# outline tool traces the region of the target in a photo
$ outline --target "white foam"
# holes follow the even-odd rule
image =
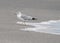
[[[45,21],[38,23],[34,23],[24,22],[26,23],[20,22],[16,22],[19,24],[24,24],[34,26],[33,28],[31,27],[32,28],[27,28],[21,29],[19,30],[29,31],[40,32],[53,34],[60,35],[60,20],[48,20],[50,21]]]

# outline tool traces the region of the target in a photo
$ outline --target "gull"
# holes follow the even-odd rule
[[[15,14],[17,14],[17,18],[25,22],[24,23],[24,25],[26,21],[38,20],[37,19],[37,18],[29,16],[22,14],[20,11]]]

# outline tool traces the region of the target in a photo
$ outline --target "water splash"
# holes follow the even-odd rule
[[[53,34],[60,35],[60,20],[48,20],[50,21],[45,21],[38,23],[34,23],[24,22],[26,23],[21,22],[17,22],[18,24],[22,24],[34,26],[32,29],[32,27],[30,28],[31,27],[22,29],[19,30],[29,31],[40,32]]]

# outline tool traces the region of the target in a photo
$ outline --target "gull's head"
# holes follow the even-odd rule
[[[22,13],[19,11],[20,12],[16,12],[17,17],[21,17]]]

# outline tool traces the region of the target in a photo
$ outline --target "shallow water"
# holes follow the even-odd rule
[[[48,20],[50,21],[45,21],[38,23],[34,23],[30,22],[32,23],[27,22],[23,23],[24,22],[17,22],[18,24],[22,24],[34,26],[35,27],[30,27],[32,28],[28,27],[24,28],[25,29],[21,29],[19,30],[29,31],[40,32],[53,34],[60,35],[60,20]]]

